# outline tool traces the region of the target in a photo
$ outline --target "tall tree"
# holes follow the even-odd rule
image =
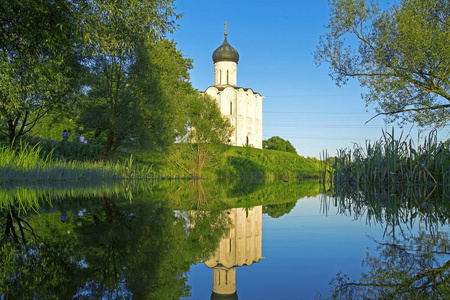
[[[450,2],[446,0],[403,0],[382,10],[377,1],[357,0],[330,0],[330,21],[327,27],[328,33],[322,36],[315,52],[315,60],[318,65],[326,61],[330,66],[330,76],[338,85],[345,84],[349,78],[356,78],[367,92],[362,96],[367,105],[375,104],[378,114],[386,115],[388,120],[414,121],[423,126],[428,125],[445,126],[449,118],[450,98],[450,50],[448,46],[450,42]]]
[[[94,70],[90,88],[81,110],[81,114],[79,120],[86,130],[92,130],[96,137],[104,140],[103,158],[107,158],[116,151],[122,141],[128,138],[137,139],[140,143],[153,148],[167,145],[173,143],[176,137],[183,136],[186,132],[187,117],[185,110],[189,95],[194,92],[189,82],[189,75],[188,71],[192,66],[191,60],[183,58],[181,52],[176,49],[176,44],[172,41],[162,39],[157,42],[147,40],[135,49],[136,53],[129,53],[130,57],[125,59],[134,63],[128,68],[118,62],[113,64],[100,61],[98,69]]]
[[[70,94],[74,91],[77,73],[80,69],[77,58],[77,49],[78,39],[75,16],[77,8],[76,1],[57,0],[53,1],[23,0],[25,1],[6,0],[0,2],[0,132],[8,137],[11,144],[32,129],[36,122],[49,111],[59,107],[62,103],[67,102]]]
[[[174,48],[174,44],[161,41],[166,32],[171,32],[175,29],[174,19],[179,17],[174,11],[173,0],[143,1],[133,1],[129,0],[105,4],[101,1],[95,3],[85,18],[91,22],[87,25],[90,31],[86,33],[87,46],[86,51],[87,55],[84,64],[90,68],[92,80],[90,85],[86,87],[87,96],[81,121],[87,128],[94,129],[97,136],[104,139],[105,144],[102,154],[104,160],[116,151],[121,142],[128,137],[132,136],[138,127],[143,133],[146,126],[138,126],[140,122],[145,122],[144,115],[150,111],[149,104],[158,102],[162,96],[161,84],[153,67],[158,66],[157,59],[162,58],[166,55],[166,61],[170,60],[167,55],[178,53]],[[188,61],[182,60],[181,64],[187,68],[169,74],[184,82],[187,76],[187,70],[190,66]],[[145,95],[142,91],[143,81],[150,86],[146,91],[151,93]],[[158,45],[158,41],[165,43],[168,53],[163,53],[164,47]],[[150,57],[149,51],[156,51],[160,57]],[[172,63],[165,71],[177,64],[177,62]],[[103,14],[98,14],[97,9],[103,11]],[[161,112],[160,106],[153,105]]]

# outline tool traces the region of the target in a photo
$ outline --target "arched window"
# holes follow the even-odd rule
[[[222,70],[220,70],[219,83],[219,85],[222,84]]]
[[[233,107],[232,102],[231,100],[230,103],[230,115],[234,114],[233,113],[233,109],[232,111],[233,108],[232,105]]]
[[[227,78],[226,77],[227,86],[229,83],[229,70],[227,70],[227,76],[226,74]]]

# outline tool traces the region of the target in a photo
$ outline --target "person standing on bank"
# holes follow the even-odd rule
[[[63,141],[67,141],[68,139],[68,131],[65,129],[62,134]]]

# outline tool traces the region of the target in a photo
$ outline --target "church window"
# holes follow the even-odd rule
[[[230,115],[234,114],[233,113],[232,107],[233,109],[232,105],[232,101],[230,101]]]
[[[227,79],[226,77],[227,81],[227,84],[229,84],[229,70],[227,70]]]
[[[218,71],[220,72],[219,80],[219,84],[223,83],[222,82],[222,70]]]

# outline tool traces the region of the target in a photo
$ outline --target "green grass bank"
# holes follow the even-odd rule
[[[136,164],[140,164],[152,167],[156,177],[171,178],[208,178],[212,179],[223,178],[262,178],[273,179],[278,178],[285,179],[294,178],[298,179],[307,178],[315,178],[319,179],[321,174],[321,165],[319,160],[315,158],[307,158],[291,153],[273,150],[257,149],[250,147],[238,147],[226,145],[201,145],[203,153],[199,157],[198,150],[195,145],[185,144],[175,144],[165,152],[138,152],[134,154]],[[201,172],[197,169],[199,162],[204,162]],[[201,159],[206,156],[204,161]]]
[[[249,147],[236,147],[225,145],[202,145],[200,149],[190,144],[175,144],[164,151],[139,151],[134,148],[123,149],[115,158],[107,162],[101,162],[97,161],[100,148],[96,145],[85,145],[75,142],[44,140],[29,140],[16,149],[12,149],[5,145],[0,145],[0,179],[3,183],[48,181],[47,182],[79,180],[97,180],[143,178],[175,179],[180,178],[207,178],[211,179],[224,178],[264,178],[269,179],[282,178],[311,179],[320,178],[320,161],[314,158],[305,158],[295,154],[272,150],[257,149]],[[199,163],[202,167],[199,172]]]

